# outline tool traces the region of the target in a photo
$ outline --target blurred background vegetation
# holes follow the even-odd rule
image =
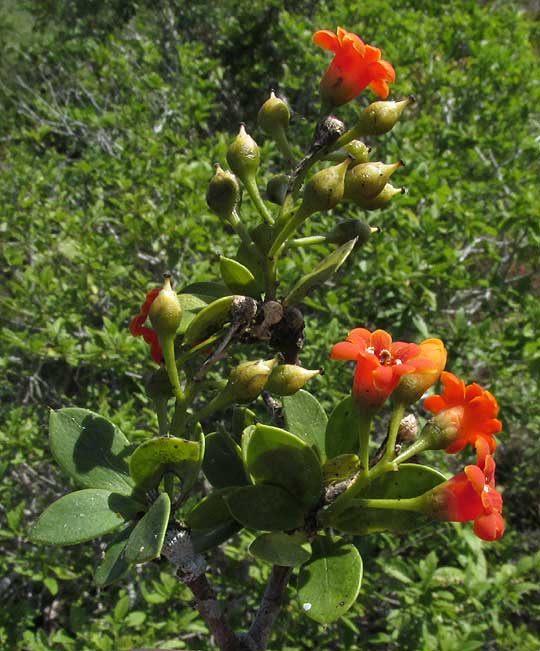
[[[295,112],[292,130],[297,143],[307,145],[317,110],[317,85],[329,57],[310,43],[313,30],[343,26],[379,47],[398,72],[393,98],[414,94],[419,102],[392,132],[374,143],[373,160],[406,160],[398,180],[410,193],[368,219],[383,232],[347,262],[337,279],[306,301],[307,338],[302,360],[306,367],[326,366],[327,374],[316,388],[327,408],[349,392],[351,370],[327,360],[329,348],[353,326],[383,327],[400,339],[444,338],[450,353],[449,370],[489,388],[499,399],[504,427],[497,454],[498,480],[504,492],[507,533],[501,542],[489,546],[475,539],[468,525],[439,525],[401,538],[387,535],[357,539],[365,561],[365,582],[358,603],[342,622],[323,628],[304,618],[294,597],[283,611],[271,648],[295,651],[311,649],[413,651],[540,650],[540,540],[538,486],[540,414],[540,278],[540,216],[539,187],[540,95],[538,7],[533,3],[418,0],[219,0],[64,0],[0,0],[0,226],[1,234],[0,517],[0,648],[29,651],[74,650],[110,651],[147,646],[180,649],[210,649],[205,626],[190,607],[190,597],[165,562],[156,562],[117,586],[98,590],[91,579],[99,544],[63,549],[38,548],[25,541],[28,527],[45,505],[65,491],[65,480],[52,464],[46,441],[48,408],[80,405],[110,416],[133,441],[155,432],[155,421],[142,388],[142,375],[149,366],[145,344],[129,336],[127,326],[145,291],[169,268],[181,284],[216,278],[218,252],[233,253],[233,239],[207,210],[204,197],[214,161],[224,162],[226,145],[242,120],[257,138],[256,113],[271,87],[286,96]],[[244,560],[246,541],[239,537],[212,556],[212,572],[232,617],[240,625],[259,596],[267,568]],[[300,249],[287,260],[285,274],[291,280],[313,267],[325,248]],[[315,219],[305,232],[324,233],[337,217],[357,217],[355,209],[338,207],[331,216]],[[266,176],[282,168],[275,148],[269,142],[263,146]],[[371,97],[368,93],[339,112],[348,122]],[[430,459],[445,471],[458,471],[463,460]]]

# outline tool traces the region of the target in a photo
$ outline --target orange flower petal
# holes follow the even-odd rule
[[[480,515],[475,521],[473,529],[476,535],[483,540],[490,542],[500,539],[504,533],[505,529],[505,522],[501,514],[495,510],[490,513]]]
[[[356,360],[360,351],[358,345],[347,341],[336,343],[333,347],[330,354],[331,359],[340,360]]]
[[[317,45],[321,47],[326,50],[337,52],[340,46],[338,36],[332,32],[328,30],[322,30],[316,32],[313,36],[313,42]]]
[[[371,334],[369,330],[362,328],[358,328],[351,330],[348,334],[347,341],[357,344],[363,351],[369,345]]]
[[[376,79],[369,84],[369,88],[381,99],[386,99],[389,94],[389,87],[387,82],[383,80]]]
[[[390,334],[383,330],[378,330],[374,331],[371,335],[370,341],[370,345],[374,348],[376,354],[379,354],[381,350],[386,350],[390,351],[392,344],[392,338]]]

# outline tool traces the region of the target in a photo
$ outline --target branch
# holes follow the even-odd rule
[[[276,565],[274,565],[271,572],[262,600],[254,621],[249,631],[249,636],[255,643],[258,649],[263,650],[267,648],[268,641],[272,627],[280,611],[285,591],[292,573],[292,568]]]
[[[162,554],[177,567],[177,576],[190,590],[195,598],[197,609],[208,627],[218,646],[221,651],[238,651],[238,638],[224,616],[214,590],[211,586],[205,574],[206,562],[203,556],[194,551],[188,531],[184,529],[172,529],[167,535]]]

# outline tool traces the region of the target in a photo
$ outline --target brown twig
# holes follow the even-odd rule
[[[268,640],[274,623],[281,609],[283,599],[293,568],[276,565],[274,565],[270,574],[266,588],[259,607],[258,611],[248,634],[255,644],[257,649],[261,651],[267,648]]]

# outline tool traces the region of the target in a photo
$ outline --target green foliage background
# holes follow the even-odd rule
[[[398,71],[393,96],[416,95],[418,104],[389,135],[376,141],[375,159],[407,161],[399,179],[410,191],[384,212],[369,215],[384,232],[345,264],[337,280],[306,301],[307,339],[302,361],[307,368],[325,364],[328,372],[317,388],[327,407],[349,391],[350,369],[326,361],[329,348],[353,326],[384,327],[400,339],[418,340],[432,334],[444,338],[450,353],[449,369],[492,390],[499,400],[504,427],[498,452],[498,479],[504,492],[508,532],[498,545],[481,545],[467,526],[443,525],[402,538],[383,536],[359,540],[367,575],[359,602],[342,622],[323,629],[304,617],[294,598],[282,613],[272,649],[495,650],[540,650],[540,533],[538,521],[540,322],[540,212],[538,196],[540,122],[539,25],[533,11],[518,3],[428,0],[298,1],[115,0],[108,2],[0,1],[0,97],[0,228],[2,235],[0,423],[0,597],[0,648],[30,651],[125,649],[144,646],[183,649],[210,649],[205,627],[189,606],[189,596],[164,563],[155,563],[120,586],[99,591],[92,583],[92,568],[99,544],[59,550],[38,548],[25,541],[28,527],[45,505],[65,490],[64,479],[50,461],[46,440],[47,409],[78,404],[110,416],[133,441],[157,429],[142,387],[142,373],[148,368],[147,349],[127,333],[128,320],[137,310],[144,292],[168,268],[183,283],[215,278],[218,252],[233,253],[232,243],[203,201],[213,162],[224,162],[226,145],[241,119],[256,136],[255,116],[270,87],[280,89],[296,112],[292,132],[306,145],[317,109],[316,87],[329,58],[310,43],[313,30],[341,25],[379,46]],[[257,599],[267,568],[244,561],[246,541],[239,538],[212,559],[215,577],[233,618],[241,623]],[[321,247],[296,252],[286,264],[289,280],[313,267],[325,251]],[[337,217],[357,215],[355,210],[338,208],[333,216],[314,219],[305,232],[323,233]],[[279,168],[279,158],[270,142],[263,147],[268,175]],[[370,93],[339,113],[351,121]],[[456,471],[461,461],[436,459],[442,469]]]

